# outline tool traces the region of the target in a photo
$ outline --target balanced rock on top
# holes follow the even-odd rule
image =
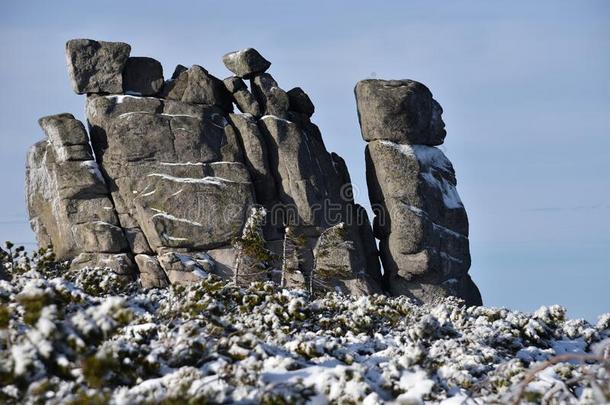
[[[267,60],[256,50],[252,48],[248,48],[228,53],[223,56],[223,62],[227,68],[237,76],[243,78],[248,79],[255,75],[265,72],[272,64]]]
[[[129,44],[118,42],[109,42],[86,39],[76,39],[66,42],[66,55],[68,70],[74,91],[78,94],[93,93],[121,94],[123,90],[123,70],[127,62],[131,49]]]
[[[426,86],[413,80],[362,80],[357,84],[355,89],[359,119],[363,137],[365,141],[380,140],[386,140],[398,143],[419,144],[433,146],[443,144],[446,133],[441,115],[443,111],[439,103],[433,99],[432,94]]]

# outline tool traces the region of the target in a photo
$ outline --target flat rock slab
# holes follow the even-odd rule
[[[74,90],[77,94],[94,93],[100,93],[119,94],[123,92],[123,70],[128,60],[131,49],[130,45],[120,42],[109,42],[86,39],[75,39],[67,42],[66,47],[66,56],[69,76]]]
[[[158,261],[165,272],[171,284],[186,285],[199,282],[203,279],[207,278],[214,265],[213,260],[209,258],[206,254],[185,254],[173,252],[167,252],[158,256]]]
[[[132,255],[125,253],[117,254],[99,253],[82,253],[72,260],[70,267],[73,270],[77,270],[85,268],[106,268],[118,275],[124,277],[128,280],[132,280],[134,272],[135,266]]]

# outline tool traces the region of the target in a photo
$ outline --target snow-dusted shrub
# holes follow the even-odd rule
[[[602,403],[609,400],[610,315],[603,316],[596,325],[568,319],[562,307],[544,307],[532,314],[485,307],[466,307],[458,299],[448,299],[436,305],[418,306],[406,297],[391,298],[379,295],[357,298],[331,293],[311,301],[305,291],[283,289],[269,282],[258,282],[242,287],[211,277],[189,287],[142,291],[133,286],[122,289],[105,280],[108,289],[90,290],[87,282],[110,274],[101,270],[64,273],[64,277],[48,277],[33,268],[0,283],[0,403],[112,403],[116,404],[234,402],[270,404],[316,402],[375,404],[395,400],[399,403],[505,403],[518,400],[523,403]]]

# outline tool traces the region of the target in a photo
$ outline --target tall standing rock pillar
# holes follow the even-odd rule
[[[366,151],[366,167],[369,196],[375,212],[374,234],[380,241],[380,253],[384,269],[385,284],[392,295],[408,295],[424,302],[433,302],[442,297],[451,295],[463,298],[468,304],[481,305],[480,293],[468,274],[470,263],[467,214],[456,190],[455,173],[451,162],[436,146],[443,143],[446,133],[441,115],[442,109],[425,85],[411,80],[363,80],[356,85],[355,92],[362,135],[367,144]]]

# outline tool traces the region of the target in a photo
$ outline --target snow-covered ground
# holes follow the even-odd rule
[[[565,310],[559,306],[543,307],[533,314],[482,307],[465,307],[454,298],[433,306],[417,306],[405,297],[375,296],[356,298],[332,294],[310,301],[304,292],[280,289],[271,283],[257,283],[243,289],[211,277],[189,288],[141,291],[136,285],[124,284],[103,269],[64,273],[62,278],[32,270],[0,283],[0,403],[114,403],[118,404],[234,402],[249,403],[404,403],[480,404],[495,403],[605,403],[610,399],[609,376],[610,313],[601,317],[597,325],[565,318]]]

